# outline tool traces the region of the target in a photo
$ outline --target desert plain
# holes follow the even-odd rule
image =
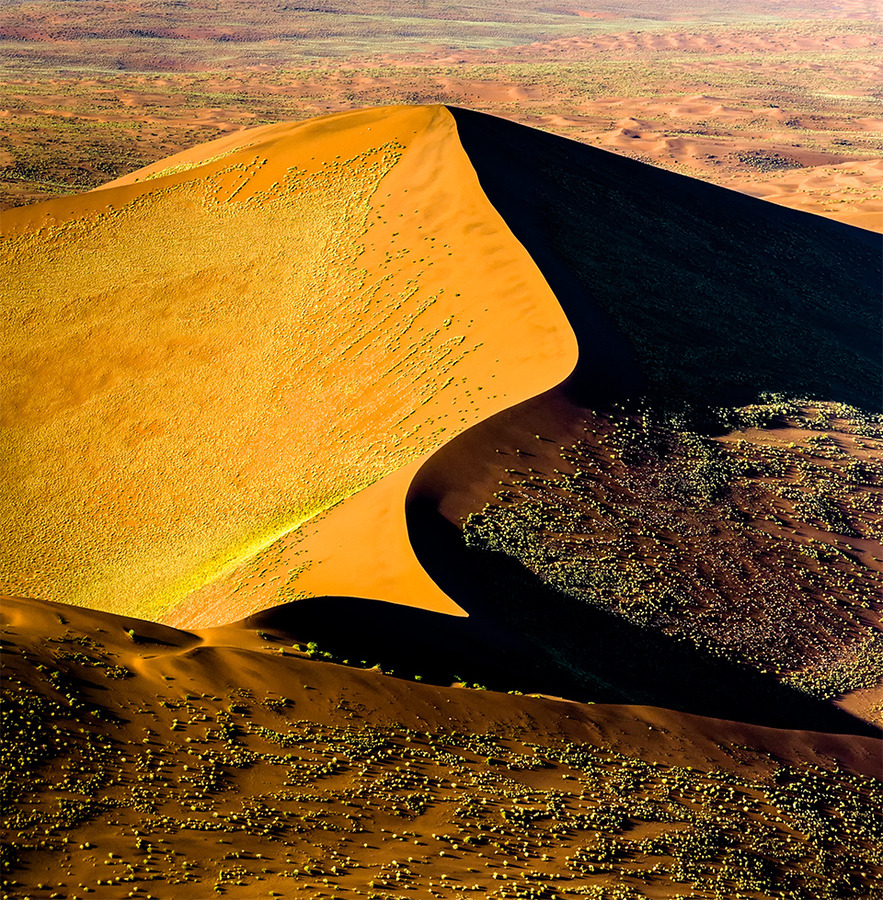
[[[586,5],[567,1],[540,10],[532,3],[414,4],[391,0],[381,5],[328,2],[311,6],[192,2],[178,8],[150,2],[111,5],[85,0],[77,3],[17,3],[3,9],[0,45],[6,65],[2,99],[3,206],[87,189],[185,148],[242,127],[391,103],[448,103],[493,113],[784,204],[875,229],[883,228],[880,162],[880,15],[873,2],[803,0],[799,2],[683,3],[626,2]]]
[[[881,418],[881,27],[873,3],[569,3],[386,4],[80,3],[9,4],[0,14],[3,61],[3,461],[3,898],[367,897],[808,900],[883,897],[883,635],[883,422]]]

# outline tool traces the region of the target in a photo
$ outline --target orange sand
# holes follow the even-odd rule
[[[851,225],[883,233],[883,160],[878,159],[787,171],[762,182],[743,183],[737,180],[732,186],[741,191],[775,203],[833,218]]]
[[[187,595],[229,573],[223,611],[228,620],[299,594],[352,592],[451,608],[441,595],[415,601],[414,579],[426,581],[406,547],[403,494],[387,496],[390,530],[378,529],[372,506],[357,514],[356,532],[366,535],[357,555],[314,568],[302,589],[294,573],[273,563],[298,537],[297,526],[351,494],[427,454],[464,428],[559,382],[576,365],[576,339],[538,269],[482,193],[448,111],[442,107],[400,107],[343,114],[296,125],[269,126],[226,137],[87,194],[14,210],[3,217],[9,247],[7,365],[4,421],[11,482],[1,517],[10,536],[2,578],[9,591],[189,623],[189,614],[169,611]],[[390,570],[378,563],[396,546]],[[357,559],[374,563],[355,574]]]
[[[19,598],[3,598],[4,672],[11,689],[59,711],[34,731],[46,753],[36,769],[16,766],[7,779],[24,793],[10,803],[8,836],[22,860],[7,875],[8,896],[124,897],[209,897],[218,882],[225,896],[314,898],[336,889],[343,896],[369,896],[395,860],[411,859],[416,872],[405,883],[418,896],[460,897],[465,883],[481,895],[498,894],[501,871],[516,884],[531,870],[557,879],[555,887],[583,889],[598,882],[597,875],[576,873],[567,861],[590,837],[585,826],[548,832],[550,822],[510,829],[501,813],[552,799],[569,813],[590,811],[609,798],[601,779],[621,774],[641,760],[669,779],[675,817],[664,821],[677,832],[697,804],[712,805],[674,780],[685,777],[712,786],[722,780],[741,788],[737,796],[713,806],[722,827],[755,829],[804,844],[799,818],[766,801],[782,763],[814,777],[836,772],[838,781],[879,773],[880,741],[869,737],[758,727],[644,706],[597,705],[413,682],[307,658],[284,632],[261,633],[248,623],[193,633],[69,606]],[[654,897],[682,897],[683,886],[651,870],[641,881]],[[586,773],[579,757],[558,757],[553,748],[568,746],[602,765]],[[650,783],[628,781],[623,793],[632,798],[658,794]],[[71,784],[95,776],[89,794],[72,792]],[[647,833],[647,823],[626,823],[629,839]],[[465,816],[460,810],[477,799],[489,808]],[[127,677],[109,680],[106,665],[126,668]],[[853,884],[872,884],[874,869],[865,869]],[[426,802],[415,810],[402,806],[412,796]],[[849,796],[873,805],[866,788]],[[54,671],[61,689],[50,686],[44,671]],[[604,878],[620,877],[620,860]]]

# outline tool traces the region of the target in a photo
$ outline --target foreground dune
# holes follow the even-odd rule
[[[300,635],[248,622],[194,633],[60,604],[3,598],[5,713],[13,727],[3,749],[2,786],[5,798],[4,897],[71,898],[254,896],[359,898],[408,894],[455,898],[467,892],[498,897],[605,896],[674,898],[718,893],[786,899],[844,895],[878,897],[879,739],[764,728],[639,706],[596,705],[411,681],[331,661]],[[832,840],[845,852],[829,853]]]

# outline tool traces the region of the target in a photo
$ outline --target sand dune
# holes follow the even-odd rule
[[[426,453],[469,425],[563,379],[576,362],[576,344],[559,306],[534,264],[484,197],[445,108],[378,109],[290,126],[271,126],[220,140],[88,194],[13,211],[3,218],[10,246],[8,286],[16,285],[7,337],[7,400],[3,414],[12,449],[9,476],[18,487],[8,495],[4,519],[12,536],[4,579],[10,590],[155,616],[244,559],[272,557],[282,536],[316,513]],[[248,596],[227,598],[229,615],[244,614],[254,607]],[[273,587],[286,591],[289,571]]]
[[[611,550],[630,528],[623,519],[608,520],[615,501],[610,493],[595,513],[596,498],[582,505],[580,489],[570,493],[555,473],[569,470],[576,443],[597,463],[590,468],[592,483],[627,481],[636,473],[606,451],[596,410],[612,411],[628,397],[649,396],[649,408],[663,407],[674,397],[717,405],[756,403],[759,389],[794,396],[838,398],[872,411],[879,405],[878,239],[872,234],[776,206],[470,112],[456,110],[459,133],[486,192],[542,270],[573,326],[581,349],[578,370],[560,387],[477,425],[439,449],[416,477],[409,501],[415,545],[433,577],[468,610],[501,602],[492,581],[481,583],[479,570],[460,557],[453,537],[437,551],[446,534],[495,495],[526,503],[523,542],[511,535],[523,563],[536,553],[537,570],[556,571],[555,557],[533,532],[548,536],[550,546],[581,535],[612,543],[604,566],[635,557],[649,526],[645,515],[634,525],[635,544]],[[872,512],[869,519],[854,518],[857,556],[846,566],[856,580],[836,602],[838,619],[851,607],[856,627],[872,643],[880,628],[879,614],[862,611],[880,585],[880,566],[870,548],[878,529]],[[759,523],[770,513],[745,509],[726,537],[728,514],[719,508],[716,525],[694,547],[699,556],[731,551],[744,562],[755,553],[734,536],[756,515]],[[745,572],[725,591],[730,638],[712,638],[728,656],[735,632],[750,624],[739,604],[752,577]],[[836,667],[814,649],[796,651],[775,677],[787,682],[787,672]],[[648,556],[647,580],[659,582],[659,561],[677,525],[669,519],[661,542]],[[754,631],[740,664],[772,672],[769,662],[748,661],[766,639]],[[839,544],[844,523],[805,532],[830,544]],[[783,546],[774,551],[780,561],[795,552],[792,584],[804,558],[799,548]],[[808,585],[802,595],[819,611],[831,595]],[[866,451],[831,434],[846,459]],[[856,503],[870,511],[879,504],[879,486]],[[686,591],[701,608],[696,593],[703,578],[700,565]],[[586,531],[572,519],[599,514],[602,522]],[[843,632],[825,638],[848,658]],[[561,525],[551,525],[552,497],[562,505]],[[866,676],[880,697],[877,661]],[[879,715],[863,700],[861,716],[879,723]],[[526,610],[524,629],[542,632]],[[689,541],[675,555],[682,560],[691,554]],[[799,514],[787,530],[806,529]],[[860,592],[858,579],[867,577],[870,594]],[[879,460],[879,444],[874,443],[867,459]],[[643,584],[634,596],[646,598],[651,584]],[[831,572],[825,580],[829,588],[842,577]],[[712,577],[723,585],[728,577],[722,571]],[[628,344],[615,344],[614,335],[627,336]],[[805,473],[810,459],[794,460]],[[620,406],[636,416],[636,404]],[[652,478],[638,493],[652,491]],[[593,555],[590,542],[580,555]]]
[[[245,131],[184,153],[88,194],[15,210],[6,216],[11,284],[7,402],[4,409],[13,482],[4,513],[11,537],[5,576],[8,590],[156,616],[184,625],[234,618],[305,595],[352,594],[453,611],[456,606],[429,582],[410,549],[404,517],[410,472],[451,437],[565,380],[579,360],[579,391],[606,400],[641,393],[652,371],[632,357],[644,338],[632,333],[614,286],[646,277],[638,270],[612,275],[609,253],[624,254],[623,261],[665,251],[636,245],[604,203],[592,215],[578,210],[570,233],[550,239],[548,209],[566,210],[576,195],[553,182],[591,191],[596,177],[617,191],[622,179],[642,178],[669,199],[652,213],[662,228],[668,215],[698,248],[707,241],[708,225],[695,228],[713,204],[717,230],[736,260],[743,253],[742,232],[727,225],[727,205],[739,226],[752,215],[778,229],[786,220],[765,205],[496,120],[436,107],[398,107]],[[558,246],[581,236],[583,226],[620,232],[605,254],[609,271],[582,271]],[[629,117],[620,121],[610,141],[676,144]],[[540,141],[534,172],[520,171],[511,148]],[[641,187],[624,201],[638,223],[649,203]],[[854,253],[856,236],[837,230],[823,239]],[[792,234],[815,235],[817,219],[787,220]],[[661,284],[650,271],[639,302],[652,304]],[[820,350],[815,376],[843,382]],[[770,327],[763,314],[744,334],[748,344]],[[539,160],[559,147],[566,152],[556,169]],[[671,360],[681,355],[682,338],[669,335]],[[739,291],[751,292],[756,277],[746,272]],[[370,495],[345,501],[377,481]],[[716,100],[694,96],[698,109]]]
[[[657,123],[631,116],[616,120],[611,128],[595,136],[598,145],[655,164],[688,166],[689,170],[718,175],[717,168],[724,164],[736,170],[726,183],[727,187],[777,203],[854,224],[845,209],[837,204],[844,202],[843,197],[831,197],[832,188],[839,184],[836,170],[839,166],[855,180],[852,184],[853,202],[869,213],[868,222],[878,211],[876,171],[880,160],[844,162],[844,157],[825,152],[795,148],[783,132],[769,134],[762,149],[717,133],[704,126],[678,133],[660,129]],[[697,117],[712,115],[719,119],[737,121],[749,114],[771,118],[771,128],[783,116],[780,109],[744,110],[725,110],[721,107],[704,110],[703,105],[679,104],[672,108],[662,104],[647,104],[646,113]],[[787,199],[783,196],[790,182],[783,181],[783,189],[778,191],[764,180],[758,173],[779,173],[787,170],[799,170],[799,174],[791,176],[790,183],[800,184],[800,194]],[[819,172],[825,172],[826,181],[819,178]],[[880,222],[869,228],[879,230]],[[606,104],[615,112],[616,104]]]
[[[701,893],[802,897],[878,891],[880,658],[881,492],[879,397],[879,241],[876,235],[479,113],[438,106],[383,108],[233,134],[82,195],[6,214],[4,458],[13,489],[4,496],[3,703],[11,724],[0,767],[8,816],[2,861],[6,897],[237,896],[369,896],[404,888],[421,897],[595,895],[632,882],[661,898]],[[651,116],[620,115],[608,143],[700,158],[701,141],[654,132]],[[769,178],[779,194],[880,177],[876,163],[812,173],[804,166]],[[700,94],[685,101],[697,117],[720,104]]]
[[[458,133],[487,195],[539,267],[567,317],[581,350],[578,367],[565,383],[471,426],[432,454],[376,484],[276,542],[273,550],[193,595],[165,620],[174,623],[211,623],[240,594],[258,610],[302,596],[327,596],[332,631],[354,616],[331,597],[358,596],[478,617],[473,627],[501,634],[494,583],[482,581],[463,554],[460,525],[517,476],[542,480],[565,465],[561,451],[584,439],[595,418],[589,406],[604,408],[647,390],[722,402],[755,397],[759,385],[791,393],[818,392],[873,405],[873,380],[846,373],[835,361],[845,340],[870,374],[874,366],[871,332],[842,333],[832,311],[850,308],[848,317],[871,322],[874,255],[871,236],[811,216],[788,213],[743,197],[486,117],[455,109]],[[707,684],[720,677],[723,697],[730,679],[743,680],[742,708],[698,707],[696,692],[658,694],[651,702],[757,721],[774,695],[766,721],[773,721],[802,702],[786,684],[789,673],[837,665],[796,649],[775,682],[747,691],[744,671],[702,675]],[[628,673],[622,659],[604,673],[616,697],[641,698],[649,679],[647,671]],[[547,645],[569,654],[571,667],[583,664],[578,646],[562,651],[562,638],[548,635],[516,652],[520,660],[541,658]],[[860,690],[839,702],[866,721],[876,722],[877,687],[865,696]],[[848,605],[859,630],[880,627],[877,618],[862,624],[865,595],[856,589],[836,601],[842,617]],[[411,642],[429,626],[389,612],[383,628]],[[733,628],[753,630],[736,603],[742,589],[737,579],[727,594]],[[632,236],[624,252],[606,240],[610,209],[616,209],[618,233]],[[810,299],[784,312],[763,298],[771,296],[794,298],[800,291]],[[739,539],[725,529],[703,547],[708,555]],[[697,280],[696,271],[727,271],[725,304],[717,279]],[[649,660],[664,652],[673,672],[674,647],[643,650]],[[806,260],[783,271],[778,262],[786,252]],[[278,613],[282,623],[308,614],[287,606]],[[800,568],[800,545],[778,548]],[[600,678],[598,652],[581,678]],[[845,280],[840,261],[852,258],[855,281]],[[291,593],[281,593],[275,585],[292,572]],[[579,687],[565,679],[556,689],[569,696]],[[834,545],[836,536],[817,530],[815,539]],[[636,642],[639,636],[619,634],[610,641]],[[694,672],[704,663],[692,658],[682,665]],[[761,656],[751,666],[756,672],[770,665]],[[695,247],[696,256],[684,258],[682,247]],[[451,637],[448,646],[463,645],[463,635]],[[829,602],[812,593],[819,611]],[[634,300],[629,305],[622,293],[625,284]],[[836,296],[841,307],[818,301]],[[758,631],[751,640],[769,640]]]
[[[796,763],[822,764],[833,758],[862,774],[875,775],[878,740],[856,736],[848,738],[800,731],[782,735],[775,730],[733,722],[679,714],[660,709],[572,703],[553,698],[538,699],[495,693],[487,695],[391,678],[373,670],[355,670],[309,658],[308,650],[291,647],[303,639],[259,618],[191,632],[137,619],[43,601],[5,596],[2,605],[4,634],[33,654],[49,638],[102,635],[103,649],[97,652],[137,671],[136,682],[123,681],[120,688],[135,687],[133,694],[151,691],[165,681],[183,682],[166,688],[175,695],[204,685],[222,693],[244,688],[261,694],[278,679],[264,674],[292,664],[316,679],[358,683],[390,692],[426,692],[426,700],[439,696],[457,697],[460,714],[475,719],[467,724],[486,727],[519,717],[519,704],[527,704],[538,717],[537,732],[575,738],[593,720],[606,738],[619,731],[618,740],[639,753],[679,756],[683,764],[703,762],[724,764],[728,756],[720,751],[720,743],[749,742],[754,750],[774,754]],[[388,704],[411,718],[394,718],[393,723],[414,727],[425,721],[432,727],[445,728],[446,716],[436,715],[433,721],[422,719],[425,712],[406,702]],[[305,702],[317,699],[327,702],[334,692],[320,689],[318,698],[310,698],[306,678],[286,678],[284,683],[293,688],[298,685]],[[651,736],[644,733],[648,722],[663,733]],[[213,655],[219,658],[208,667],[201,661]],[[334,716],[333,706],[326,706],[326,715]],[[319,717],[313,721],[327,723],[332,720]],[[195,652],[212,649],[213,654]],[[233,665],[222,665],[226,657]],[[573,714],[562,717],[563,709]],[[253,668],[241,665],[247,660]]]
[[[501,880],[512,893],[590,891],[614,878],[638,880],[661,897],[683,896],[684,880],[756,886],[760,861],[774,897],[784,879],[798,877],[814,891],[848,886],[874,896],[874,807],[879,793],[879,741],[875,738],[764,728],[641,706],[594,705],[408,680],[331,661],[300,643],[300,636],[253,622],[192,633],[70,606],[18,598],[3,598],[4,681],[12,730],[4,745],[7,845],[4,855],[7,896],[117,899],[131,893],[147,897],[260,896],[369,896],[381,889],[454,898],[464,891],[499,895]],[[618,854],[598,870],[598,833]],[[823,795],[839,812],[819,821],[816,804]],[[830,855],[830,840],[842,841],[850,853]],[[684,835],[691,837],[689,854],[680,850]],[[771,843],[788,857],[766,854]]]
[[[858,227],[879,232],[883,230],[883,160],[872,160],[803,168],[779,174],[764,182],[740,185],[736,180],[734,186],[754,196],[793,208],[797,208],[838,219]],[[862,195],[861,202],[857,202],[856,196],[860,190]]]
[[[544,51],[550,54],[565,54],[596,51],[641,52],[689,51],[722,54],[738,52],[787,51],[821,51],[827,49],[853,49],[875,46],[880,42],[876,34],[790,35],[784,32],[770,35],[741,32],[731,34],[691,30],[682,32],[668,31],[661,33],[644,32],[603,34],[596,37],[568,37],[528,45],[532,52]]]
[[[873,235],[480,114],[441,107],[398,107],[256,129],[192,150],[87,195],[18,210],[7,218],[12,274],[25,286],[12,305],[6,423],[16,490],[7,499],[9,589],[154,618],[188,629],[213,626],[307,597],[356,597],[464,616],[485,614],[468,579],[458,576],[461,522],[491,501],[515,459],[524,478],[554,468],[596,410],[642,396],[662,408],[672,401],[715,406],[755,402],[761,390],[873,406],[877,395],[874,288],[879,262]],[[670,152],[692,152],[690,144],[649,132],[645,121],[627,116],[610,140],[665,143]],[[642,674],[635,674],[623,697],[641,696]],[[700,112],[716,98],[690,97]],[[802,656],[776,677],[799,673]]]

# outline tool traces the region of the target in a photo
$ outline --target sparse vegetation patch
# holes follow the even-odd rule
[[[881,565],[863,541],[880,541],[883,518],[882,435],[878,418],[842,405],[777,400],[720,413],[736,430],[713,438],[688,429],[682,418],[659,422],[647,414],[617,413],[588,420],[582,441],[561,449],[561,468],[553,472],[529,470],[517,459],[494,502],[464,523],[468,545],[513,556],[545,582],[572,598],[602,607],[638,625],[688,639],[703,650],[776,677],[815,696],[829,698],[878,683],[883,674],[880,646]]]

